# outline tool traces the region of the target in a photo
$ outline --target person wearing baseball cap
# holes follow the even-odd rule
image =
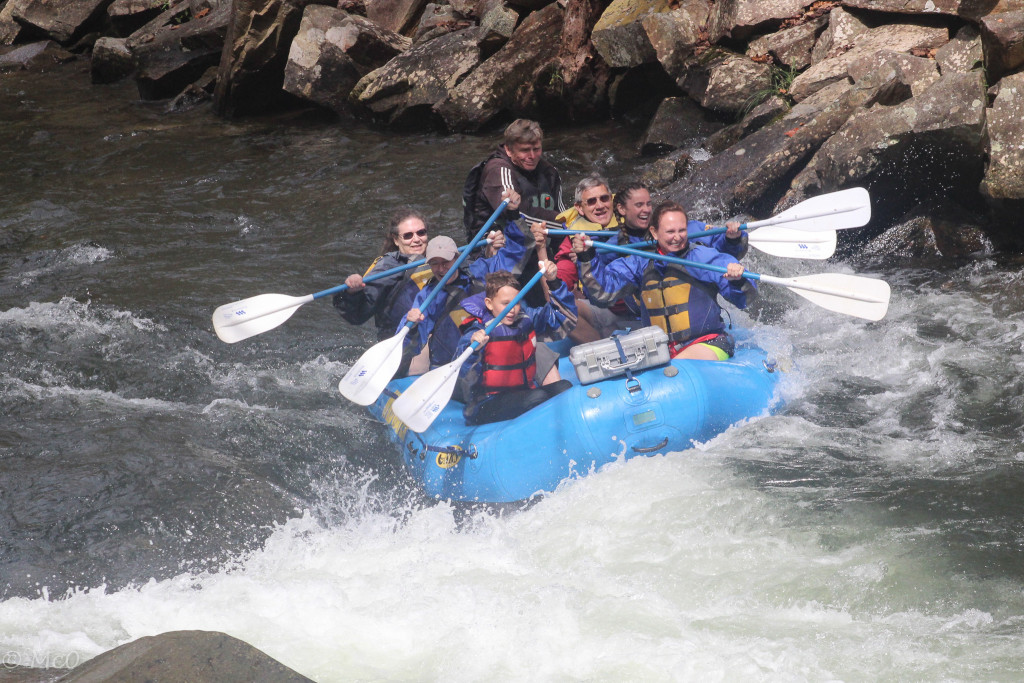
[[[457,336],[450,340],[451,344],[427,343],[438,321],[450,315],[466,296],[484,291],[484,280],[488,273],[505,270],[517,273],[521,271],[529,253],[525,245],[525,236],[515,221],[510,221],[503,231],[493,231],[488,236],[491,241],[488,251],[492,255],[461,265],[458,272],[446,283],[442,292],[436,297],[427,310],[421,310],[422,303],[453,266],[459,254],[455,241],[449,236],[435,236],[427,243],[425,258],[433,276],[417,294],[412,307],[399,324],[398,331],[408,322],[415,322],[418,334],[412,341],[418,344],[417,356],[408,374],[415,374],[425,371],[427,359],[431,368],[446,364],[452,360],[451,354],[458,340]],[[429,356],[421,353],[429,347]]]

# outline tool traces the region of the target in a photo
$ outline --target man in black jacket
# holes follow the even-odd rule
[[[561,198],[561,181],[557,170],[543,158],[543,134],[538,123],[519,118],[506,128],[503,141],[489,157],[471,171],[464,194],[467,238],[472,238],[500,203],[503,191],[514,190],[522,199],[519,210],[528,221],[553,221],[565,208]]]

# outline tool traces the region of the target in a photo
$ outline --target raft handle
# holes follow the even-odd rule
[[[643,454],[644,453],[650,453],[655,452],[663,448],[667,445],[669,441],[669,437],[667,435],[660,443],[654,446],[650,447],[645,447],[643,448],[634,446],[630,448],[635,452]]]

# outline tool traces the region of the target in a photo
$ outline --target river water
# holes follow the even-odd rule
[[[91,87],[82,66],[73,65],[50,74],[0,76],[0,406],[0,654],[8,665],[69,666],[139,637],[177,629],[220,630],[243,639],[316,681],[383,680],[1019,680],[1024,674],[1024,354],[1024,280],[1019,262],[991,256],[960,263],[798,262],[752,253],[748,268],[784,276],[834,270],[884,276],[894,287],[888,318],[871,324],[825,311],[783,289],[766,287],[758,307],[733,319],[751,327],[772,353],[792,360],[778,414],[741,425],[684,453],[619,462],[521,509],[463,510],[426,500],[405,482],[381,428],[336,392],[337,380],[374,338],[373,329],[347,327],[326,302],[309,303],[274,331],[228,346],[214,337],[209,316],[221,304],[261,293],[309,294],[335,285],[371,261],[387,209],[401,202],[421,207],[455,238],[461,234],[459,198],[464,174],[491,146],[491,138],[382,133],[306,115],[272,121],[224,122],[204,110],[171,116],[134,100],[132,85]],[[569,185],[593,167],[621,179],[635,166],[636,129],[605,125],[551,132],[546,147]]]

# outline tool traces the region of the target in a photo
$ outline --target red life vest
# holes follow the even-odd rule
[[[488,394],[492,394],[509,389],[522,387],[535,388],[534,380],[536,369],[535,355],[537,342],[532,323],[528,316],[521,316],[511,328],[503,325],[496,328],[482,351],[482,373],[478,389]]]

